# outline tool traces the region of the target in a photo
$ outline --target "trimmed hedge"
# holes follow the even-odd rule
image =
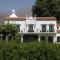
[[[11,42],[7,41],[8,42],[4,41],[0,41],[0,60],[60,60],[60,44],[52,44],[44,42],[39,42],[41,43],[37,42],[23,43],[22,43],[15,41],[9,41]]]

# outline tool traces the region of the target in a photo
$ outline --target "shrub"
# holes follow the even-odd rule
[[[19,43],[15,41],[9,41],[11,42],[7,41],[8,42],[4,41],[0,41],[0,60],[60,60],[60,44],[52,44],[44,42],[36,42],[24,43],[19,42],[21,43]]]

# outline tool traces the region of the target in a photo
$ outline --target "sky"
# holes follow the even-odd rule
[[[11,9],[19,10],[26,7],[31,7],[35,2],[35,0],[0,0],[0,11],[4,11],[13,10]]]

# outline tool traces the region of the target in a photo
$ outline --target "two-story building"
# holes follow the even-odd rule
[[[26,17],[20,17],[16,16],[15,11],[16,10],[12,10],[12,14],[8,17],[5,19],[5,25],[9,20],[9,23],[14,24],[16,24],[19,30],[19,32],[21,36],[21,42],[26,41],[34,40],[38,40],[39,42],[43,40],[44,41],[52,42],[53,43],[60,42],[60,24],[57,24],[57,19],[54,17],[35,17],[37,16],[33,17],[31,13],[30,13],[29,17],[27,14]]]

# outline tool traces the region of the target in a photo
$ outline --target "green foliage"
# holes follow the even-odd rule
[[[36,13],[36,16],[49,16],[60,17],[60,0],[36,0],[35,4],[32,6],[32,11],[34,16]]]
[[[1,24],[0,27],[0,37],[2,33],[4,40],[6,37],[7,35],[9,39],[10,36],[12,40],[14,38],[15,38],[16,33],[18,33],[18,32],[17,28],[15,24],[10,24],[9,22],[6,24]]]
[[[15,41],[9,41],[11,42],[7,41],[8,42],[4,41],[0,41],[0,60],[60,60],[60,44],[53,44],[41,42],[42,43],[37,42],[23,43],[19,43]]]

